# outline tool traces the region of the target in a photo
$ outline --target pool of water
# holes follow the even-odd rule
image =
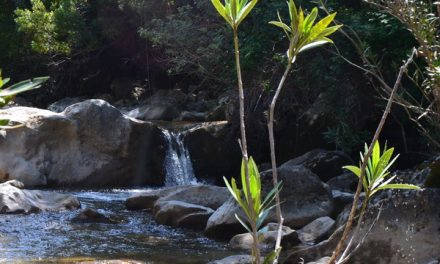
[[[114,259],[129,259],[143,261],[147,263],[206,263],[212,260],[239,253],[228,248],[225,243],[212,240],[204,237],[202,233],[198,232],[159,225],[155,222],[150,213],[141,211],[127,211],[124,205],[124,200],[139,190],[121,190],[116,189],[104,191],[84,191],[70,192],[80,200],[82,208],[92,208],[121,221],[116,224],[88,223],[75,223],[70,220],[80,211],[50,212],[25,215],[0,215],[0,263],[7,263],[57,263],[61,262],[65,263],[74,262],[74,259],[95,259],[99,260]]]

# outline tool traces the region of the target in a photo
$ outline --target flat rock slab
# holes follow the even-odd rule
[[[335,226],[335,220],[329,217],[321,217],[317,219],[316,219],[298,231],[299,237],[302,242],[308,244],[314,244],[328,237]]]
[[[58,211],[71,210],[79,208],[80,204],[77,198],[71,195],[37,190],[28,190],[17,188],[23,186],[17,181],[10,181],[0,184],[0,213],[31,213],[43,211]]]
[[[154,212],[154,217],[157,222],[161,224],[173,226],[178,227],[185,227],[195,229],[204,229],[207,221],[214,211],[210,208],[194,204],[187,203],[179,201],[164,201],[155,203]]]
[[[162,197],[166,196],[171,193],[175,192],[187,187],[189,186],[175,186],[173,187],[169,187],[158,189],[149,190],[138,193],[128,198],[125,202],[125,204],[128,210],[152,210],[156,201]]]

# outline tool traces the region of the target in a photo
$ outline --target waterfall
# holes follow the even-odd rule
[[[164,163],[165,175],[165,186],[188,185],[197,183],[194,173],[188,149],[184,146],[184,138],[185,134],[181,132],[172,132],[166,129],[161,129],[164,136],[166,140],[167,145],[167,149]]]

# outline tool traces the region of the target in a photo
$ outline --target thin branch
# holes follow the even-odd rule
[[[391,109],[392,103],[396,92],[401,83],[402,78],[404,73],[407,69],[409,65],[413,60],[416,53],[416,49],[414,48],[409,58],[401,67],[397,78],[391,93],[387,104],[382,117],[378,126],[376,130],[372,141],[369,147],[367,152],[364,156],[362,162],[360,175],[350,214],[348,220],[341,238],[328,264],[335,264],[351,230],[356,212],[357,205],[359,201],[361,190],[362,192],[362,185],[365,174],[366,167],[368,163],[368,159],[371,157],[373,148],[375,143],[379,138],[381,132]]]

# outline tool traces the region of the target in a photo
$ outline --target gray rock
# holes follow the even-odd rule
[[[163,141],[159,129],[152,124],[134,120],[123,115],[118,110],[102,100],[88,100],[83,102],[69,106],[61,113],[56,113],[41,109],[22,107],[14,107],[0,111],[0,117],[24,123],[23,127],[6,131],[5,135],[0,137],[0,180],[16,179],[23,182],[27,186],[49,185],[98,187],[103,186],[124,186],[136,184],[158,184],[163,183],[162,161],[164,156],[160,146]]]
[[[4,214],[7,213],[31,213],[43,211],[60,211],[76,209],[80,207],[80,203],[73,195],[61,194],[53,192],[49,192],[33,190],[29,190],[19,189],[24,185],[17,181],[9,181],[4,183],[0,184],[0,213]]]
[[[271,223],[258,233],[262,234],[261,235],[260,248],[263,250],[273,250],[275,246],[276,240],[278,233],[278,224]],[[244,233],[233,236],[229,242],[230,247],[234,249],[252,249],[253,239],[251,233]],[[289,247],[297,245],[301,242],[298,237],[298,233],[294,230],[290,229],[289,227],[283,226],[282,230],[282,238],[281,243],[283,247]]]
[[[335,177],[326,182],[330,187],[333,190],[338,190],[342,192],[350,192],[354,193],[356,189],[358,181],[358,177],[356,177],[353,173],[349,172]]]
[[[440,258],[439,243],[440,245],[440,208],[438,205],[440,202],[440,190],[436,188],[419,191],[400,192],[382,206],[378,205],[371,207],[366,214],[365,222],[362,226],[354,241],[354,245],[358,244],[368,230],[370,230],[362,244],[347,263],[352,264],[362,264],[367,263],[390,264],[428,263],[436,261]],[[308,262],[318,258],[331,255],[338,240],[342,230],[337,231],[330,238],[316,245],[306,249],[287,252],[288,256],[283,263],[297,263],[301,258]]]
[[[73,218],[72,217],[72,222],[81,223],[101,223],[114,224],[118,223],[118,221],[95,210],[90,208],[86,208],[82,210]]]
[[[183,111],[180,115],[178,119],[179,121],[183,121],[200,122],[205,122],[207,118],[205,112]]]
[[[339,151],[330,151],[318,149],[308,152],[292,160],[288,161],[289,165],[302,165],[307,168],[317,175],[324,182],[330,179],[343,173],[342,168],[343,166],[353,164],[352,159],[348,155],[343,152]]]
[[[228,200],[230,196],[230,194],[226,187],[221,187],[209,185],[196,185],[194,186],[188,186],[180,188],[176,188],[176,190],[168,193],[158,200],[157,202],[161,202],[174,200],[208,207],[215,210],[218,208]]]
[[[152,210],[157,200],[162,197],[166,196],[183,188],[187,188],[189,186],[174,186],[172,187],[165,187],[165,188],[142,191],[141,193],[137,193],[130,197],[124,202],[128,210]]]
[[[210,262],[208,263],[211,264],[252,264],[252,257],[249,255],[233,255],[235,256],[230,256],[223,259]],[[263,258],[262,259],[263,261]]]
[[[347,204],[352,204],[352,203],[354,199],[354,194],[352,193],[342,192],[338,190],[332,190],[332,194],[334,202],[334,213],[333,211],[332,215],[336,216],[340,214],[343,210]]]
[[[278,167],[279,179],[283,181],[283,188],[280,194],[282,203],[281,207],[285,221],[285,225],[297,228],[306,225],[318,217],[331,215],[333,207],[333,203],[331,194],[326,185],[320,181],[318,177],[309,170],[302,166],[297,166],[286,163]],[[205,232],[205,234],[211,237],[216,237],[229,238],[238,233],[243,233],[239,223],[235,217],[235,213],[244,218],[243,213],[234,200],[231,197],[226,203],[216,210],[209,220]],[[266,194],[272,184],[272,178],[270,170],[262,173],[262,186],[267,186],[265,190]],[[272,210],[265,222],[276,222],[276,217],[275,210]]]
[[[178,227],[185,227],[193,229],[204,229],[207,221],[214,211],[210,208],[202,206],[179,201],[168,200],[166,201],[156,202],[154,209],[154,217],[156,221],[160,224],[168,225]]]
[[[302,228],[298,230],[299,238],[303,243],[308,244],[315,244],[325,239],[330,235],[333,230],[335,226],[335,221],[329,217],[320,217]]]
[[[223,178],[224,176],[228,177],[239,175],[241,163],[241,152],[235,135],[231,134],[231,127],[229,123],[225,121],[221,121],[217,122],[209,122],[201,123],[188,131],[185,137],[185,142],[189,151],[193,164],[194,172],[199,180],[209,182],[218,185],[224,185]]]
[[[49,110],[56,113],[60,113],[62,112],[68,107],[72,105],[83,101],[87,99],[83,97],[66,97],[49,105],[47,108]]]

